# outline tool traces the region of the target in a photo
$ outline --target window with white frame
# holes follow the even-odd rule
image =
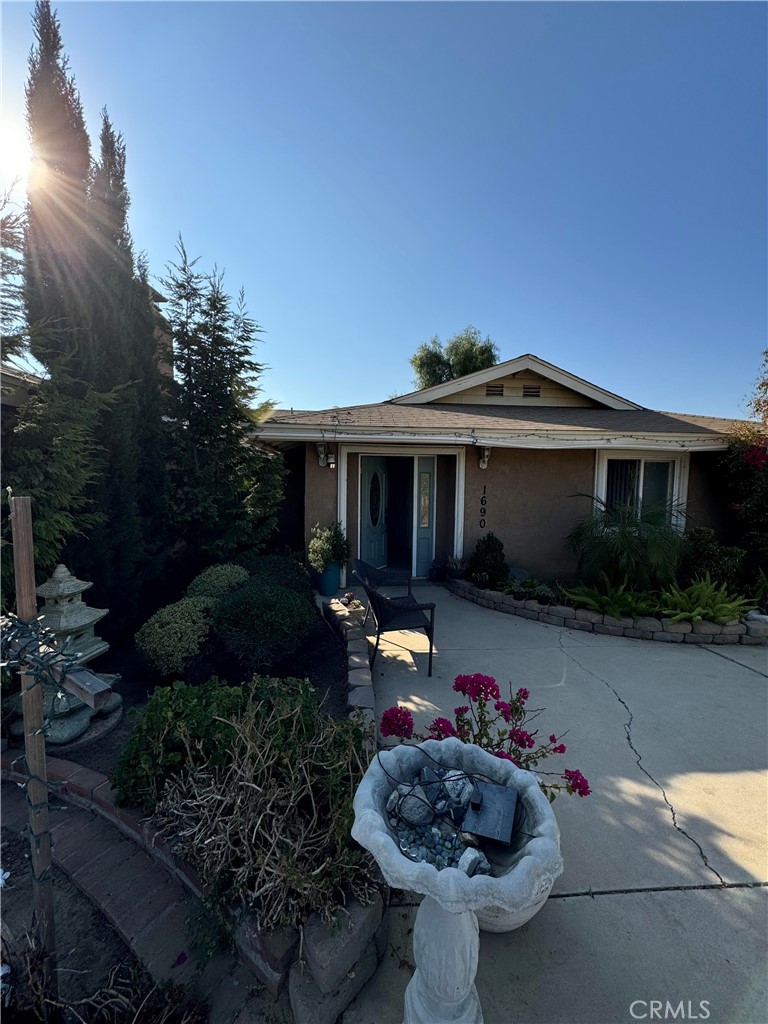
[[[682,514],[686,502],[689,458],[688,453],[673,454],[608,451],[600,450],[598,454],[596,473],[596,496],[608,506],[626,504],[638,509],[668,504],[672,521],[682,527]]]

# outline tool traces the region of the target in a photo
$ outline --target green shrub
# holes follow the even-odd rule
[[[579,576],[588,584],[597,584],[604,574],[616,586],[626,579],[633,590],[650,590],[673,582],[682,551],[682,536],[671,522],[672,508],[668,505],[648,506],[638,509],[629,505],[608,505],[596,497],[593,512],[579,521],[565,541],[566,548],[578,557]]]
[[[659,597],[651,592],[636,592],[628,590],[626,578],[619,586],[614,586],[605,574],[602,575],[600,587],[590,587],[583,585],[573,588],[568,588],[563,591],[576,608],[581,607],[617,618],[628,617],[635,618],[656,615],[659,610]]]
[[[206,598],[186,597],[179,601],[160,609],[141,628],[136,636],[136,646],[152,666],[164,676],[181,675],[187,666],[199,653],[209,633],[210,619],[208,609],[210,603]]]
[[[507,576],[507,567],[504,557],[504,548],[503,543],[492,531],[478,540],[475,549],[468,562],[468,573],[471,579],[478,579],[489,586],[494,587]]]
[[[273,664],[276,659],[298,647],[308,634],[318,615],[310,590],[300,594],[283,586],[264,583],[260,578],[252,578],[245,585],[222,598],[213,609],[213,637],[221,641],[229,652],[238,658],[241,665],[250,670]]]
[[[261,580],[265,584],[277,584],[305,595],[311,586],[308,570],[294,558],[286,555],[259,555],[239,562],[246,568],[253,578]]]
[[[662,614],[671,618],[673,622],[686,621],[697,622],[705,620],[723,624],[737,619],[754,606],[754,602],[740,595],[729,594],[725,584],[717,586],[706,573],[705,578],[695,581],[690,587],[683,589],[674,585],[664,590],[660,601]]]
[[[240,711],[245,696],[241,687],[228,687],[213,677],[209,682],[191,688],[179,682],[172,687],[155,689],[128,741],[112,775],[111,782],[116,791],[118,803],[143,806],[151,811],[156,803],[166,779],[171,775],[191,765],[219,765],[224,763],[234,736],[234,729],[217,718],[230,719]]]
[[[685,532],[683,554],[678,575],[678,583],[691,584],[695,579],[702,578],[708,573],[713,580],[729,587],[736,587],[746,554],[746,549],[721,545],[717,540],[713,529],[698,526]]]
[[[318,523],[312,528],[312,537],[308,549],[308,562],[316,572],[322,573],[334,563],[344,567],[351,557],[351,546],[343,532],[339,521],[334,521],[329,527],[321,529]]]
[[[226,563],[211,566],[203,571],[191,582],[186,591],[186,597],[207,599],[212,603],[217,599],[246,582],[249,577],[248,571],[240,565]]]
[[[351,720],[335,720],[321,710],[311,686],[305,679],[255,679],[244,688],[247,694],[223,763],[187,771],[170,779],[156,814],[165,827],[180,836],[181,854],[195,867],[207,888],[226,903],[243,901],[252,908],[260,929],[300,924],[315,910],[329,917],[351,891],[363,898],[374,891],[369,857],[351,840],[352,800],[367,765],[365,729]]]

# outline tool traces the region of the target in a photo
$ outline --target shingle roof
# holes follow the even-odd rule
[[[442,404],[404,405],[384,402],[311,411],[301,410],[276,410],[268,420],[269,434],[281,425],[286,427],[351,428],[375,431],[380,429],[456,433],[468,433],[473,430],[514,434],[520,432],[545,431],[613,433],[724,435],[740,421],[643,409],[631,410],[573,407],[539,407]]]

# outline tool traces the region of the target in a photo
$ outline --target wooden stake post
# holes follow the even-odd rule
[[[33,879],[33,928],[42,958],[43,978],[46,994],[53,999],[57,998],[54,915],[51,863],[51,847],[44,725],[44,686],[28,669],[21,668],[22,705],[26,760],[29,777],[25,788],[29,807],[29,822]],[[31,510],[31,499],[27,497],[10,497],[17,617],[24,624],[37,620],[37,608]],[[80,668],[66,669],[66,660],[62,656],[59,667],[53,669],[60,685],[93,707],[101,707],[111,692],[110,687],[87,670]]]

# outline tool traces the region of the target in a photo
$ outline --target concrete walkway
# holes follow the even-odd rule
[[[554,806],[561,831],[565,870],[544,910],[519,931],[503,935],[482,934],[477,985],[487,1024],[629,1024],[634,1020],[706,1020],[716,1024],[764,1024],[768,1019],[768,989],[765,969],[768,933],[768,648],[675,646],[576,632],[506,615],[461,600],[439,587],[422,587],[417,597],[437,602],[434,677],[426,677],[426,641],[422,633],[389,634],[382,641],[373,672],[377,714],[398,701],[411,709],[419,729],[439,713],[451,717],[460,697],[451,690],[456,674],[481,672],[495,676],[501,688],[525,686],[531,691],[530,708],[547,708],[540,721],[542,734],[566,732],[567,754],[542,766],[581,769],[594,791],[588,798],[560,796]],[[395,893],[403,905],[394,916],[390,953],[364,991],[342,1017],[344,1024],[393,1024],[402,1020],[404,991],[413,969],[408,938],[418,897]]]

